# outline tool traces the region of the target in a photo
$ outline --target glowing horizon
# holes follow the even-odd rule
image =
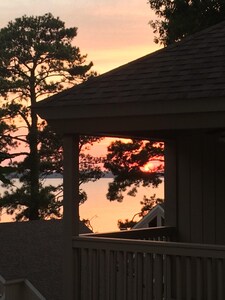
[[[0,2],[0,28],[5,27],[8,23],[18,17],[25,15],[41,15],[50,12],[56,17],[58,16],[61,20],[65,22],[66,27],[78,27],[78,34],[74,41],[74,45],[78,46],[81,50],[81,54],[88,54],[87,62],[93,61],[94,65],[94,70],[101,74],[154,51],[161,47],[155,44],[153,31],[148,23],[150,19],[154,19],[155,16],[146,1],[134,0],[109,0],[106,2],[102,0],[89,0],[85,1],[81,0],[67,0],[63,1],[57,0],[51,0],[47,2],[43,0],[19,0],[21,1]]]

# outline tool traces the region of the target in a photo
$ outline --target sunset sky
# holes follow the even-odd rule
[[[153,31],[148,22],[156,17],[145,0],[10,0],[12,1],[4,0],[0,1],[0,28],[5,27],[9,21],[13,21],[16,17],[21,17],[26,14],[35,16],[42,15],[49,12],[66,23],[66,27],[78,27],[78,35],[73,43],[80,48],[82,54],[88,54],[87,62],[93,61],[94,65],[94,70],[101,74],[105,72],[135,59],[159,49],[159,45],[156,45],[153,41],[154,38]],[[106,146],[110,143],[111,139],[105,139],[103,142],[95,146],[94,152],[102,155],[106,153]],[[89,212],[90,208],[88,205],[89,216],[84,214],[84,218],[90,218],[101,213],[93,211]],[[114,227],[110,228],[116,229],[116,221],[119,217],[123,218],[125,216],[120,216],[115,212],[115,220],[112,222]],[[134,212],[129,212],[125,209],[126,217],[132,217],[132,214],[137,212],[138,208],[134,208]],[[8,220],[4,214],[2,221]],[[96,219],[103,223],[107,221],[102,221],[99,217]],[[112,215],[112,205],[109,210]],[[136,202],[139,208],[139,201]],[[103,199],[106,203],[110,202]],[[117,204],[113,203],[114,207]],[[120,212],[122,207],[119,207]],[[96,227],[97,230],[101,228]]]
[[[152,29],[148,23],[150,19],[155,18],[154,12],[152,12],[146,0],[66,0],[14,0],[10,1],[0,1],[0,28],[6,26],[8,22],[24,15],[42,15],[50,11],[55,17],[59,16],[61,20],[65,21],[67,27],[78,27],[78,35],[74,42],[75,45],[80,47],[82,54],[88,54],[88,60],[94,61],[94,69],[99,73],[103,73],[118,66],[156,50],[160,47],[153,42],[154,35]]]
[[[50,12],[56,17],[58,16],[61,20],[65,21],[66,27],[78,27],[78,34],[73,43],[80,48],[82,54],[88,54],[87,62],[93,61],[94,65],[93,69],[100,74],[159,49],[159,45],[156,45],[153,40],[154,36],[152,28],[148,24],[150,20],[155,18],[155,14],[147,3],[147,0],[14,0],[10,1],[0,1],[0,28],[5,27],[8,22],[24,15],[41,15]],[[105,142],[108,146],[110,140],[106,140],[102,143],[97,145],[93,151],[103,154],[106,152]]]

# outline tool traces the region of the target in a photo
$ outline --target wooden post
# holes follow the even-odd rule
[[[72,236],[79,236],[79,136],[67,135],[63,137],[64,157],[63,188],[64,188],[63,205],[63,272],[63,299],[70,300],[78,300],[78,297],[76,296],[75,281],[75,268],[73,252],[72,245]]]
[[[176,227],[177,225],[177,179],[176,181],[177,175],[177,161],[176,154],[177,156],[176,145],[176,141],[174,140],[169,140],[165,142],[165,177],[164,181],[165,189],[165,225],[167,226],[171,226]]]

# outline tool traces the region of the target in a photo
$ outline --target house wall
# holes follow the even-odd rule
[[[178,230],[179,241],[196,243],[225,244],[225,219],[224,215],[225,211],[225,141],[217,134],[200,134],[193,136],[183,136],[167,143],[167,147],[166,156],[170,155],[166,160],[167,166],[165,182],[166,208],[166,225],[176,226]]]

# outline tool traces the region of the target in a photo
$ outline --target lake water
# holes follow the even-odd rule
[[[140,187],[136,196],[137,197],[133,197],[125,195],[124,199],[122,203],[115,201],[110,201],[106,199],[108,184],[113,180],[108,178],[103,178],[95,182],[90,182],[81,186],[86,192],[88,196],[88,200],[80,206],[80,217],[91,220],[91,224],[95,232],[101,232],[116,231],[118,230],[117,223],[118,219],[131,219],[133,215],[139,212],[141,207],[140,202],[145,194],[148,197],[155,194],[160,198],[164,198],[164,187],[163,183],[157,188],[152,188]],[[56,178],[46,179],[46,184],[57,185],[62,181],[62,179]],[[7,222],[11,220],[11,217],[6,215],[7,214],[2,214],[1,218],[1,222]],[[0,193],[2,190],[0,187]]]

